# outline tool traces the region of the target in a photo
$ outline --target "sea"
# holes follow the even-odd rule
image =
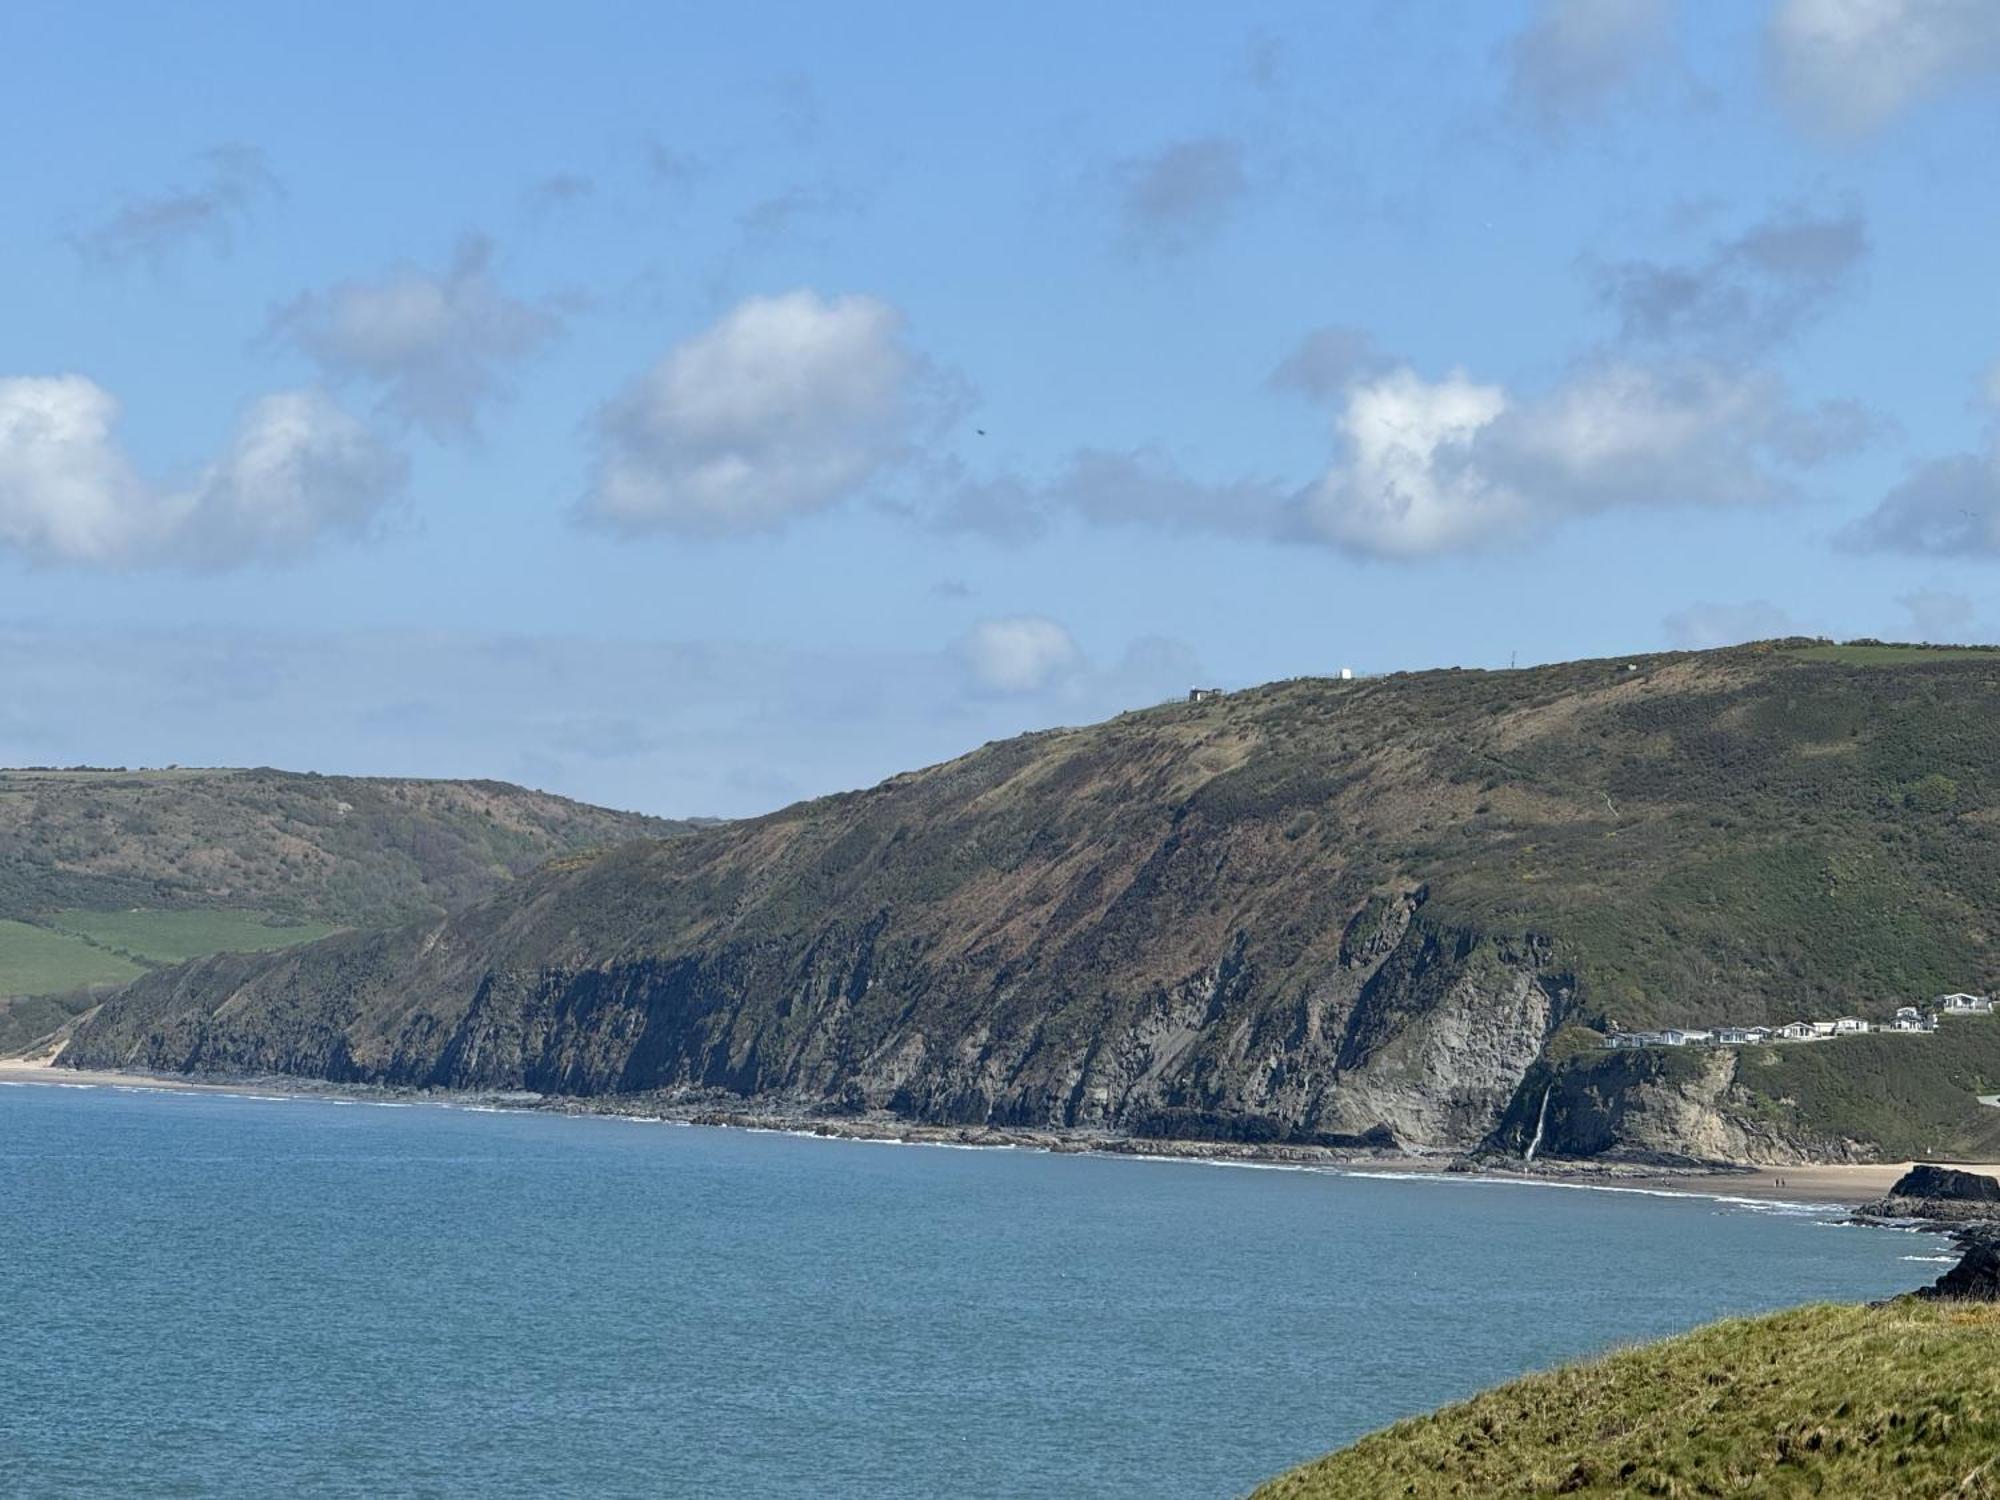
[[[1841,1226],[1836,1210],[1690,1195],[856,1141],[547,1113],[127,1087],[0,1084],[0,1494],[30,1496],[1226,1497],[1375,1428],[1521,1373],[1732,1315],[1811,1301],[1873,1299],[1935,1278],[1947,1251],[1931,1236]]]

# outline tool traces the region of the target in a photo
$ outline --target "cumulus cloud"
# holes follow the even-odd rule
[[[131,567],[171,565],[218,569],[259,559],[295,556],[322,536],[364,534],[403,484],[404,464],[326,396],[309,390],[264,396],[247,410],[222,455],[183,488],[164,488],[144,481],[115,440],[119,406],[114,396],[84,376],[0,378],[0,542],[38,563]]]
[[[1509,106],[1545,131],[1554,132],[1576,119],[1597,116],[1667,44],[1671,13],[1667,0],[1541,0],[1530,24],[1504,46]]]
[[[1549,391],[1524,397],[1456,371],[1434,381],[1405,366],[1350,384],[1335,424],[1342,452],[1327,474],[1303,496],[1304,523],[1320,539],[1362,555],[1407,558],[1518,540],[1565,517],[1630,506],[1771,504],[1800,496],[1795,472],[1855,445],[1867,430],[1856,411],[1841,407],[1800,410],[1775,376],[1739,373],[1697,361],[1659,367],[1612,360],[1589,364]]]
[[[1130,253],[1183,254],[1215,236],[1247,197],[1250,187],[1244,142],[1225,135],[1174,142],[1151,154],[1121,161],[1113,171],[1122,246]]]
[[[1031,694],[1048,689],[1080,666],[1081,653],[1066,627],[1044,616],[1023,615],[981,621],[967,633],[960,647],[971,683],[980,692],[1001,695]]]
[[[259,149],[241,144],[216,147],[199,157],[201,173],[196,181],[125,202],[100,221],[68,237],[72,247],[86,261],[113,264],[142,259],[157,264],[189,244],[204,244],[216,254],[228,254],[238,232],[261,205],[282,195],[281,186]]]
[[[1704,602],[1667,615],[1663,623],[1669,642],[1677,649],[1704,650],[1756,640],[1786,637],[1804,633],[1790,615],[1767,600],[1759,600],[1735,604]]]
[[[2000,68],[2000,9],[1988,0],[1783,0],[1773,11],[1769,36],[1770,56],[1783,96],[1803,120],[1831,133],[1854,136],[1879,128],[1903,110],[1954,85]]]
[[[1598,356],[1549,388],[1521,392],[1457,369],[1435,379],[1385,356],[1354,330],[1329,329],[1312,334],[1273,374],[1268,384],[1308,395],[1329,408],[1336,450],[1324,474],[1305,486],[1260,476],[1196,477],[1159,449],[1077,449],[1052,477],[1031,479],[1012,472],[933,486],[945,498],[925,514],[932,526],[1014,541],[1036,537],[1058,518],[1335,547],[1363,557],[1412,558],[1515,543],[1572,517],[1625,507],[1772,505],[1802,498],[1804,472],[1871,439],[1877,424],[1853,403],[1798,404],[1777,376],[1690,357],[1653,361]]]
[[[906,459],[923,429],[946,402],[937,377],[906,344],[902,316],[888,304],[863,294],[824,298],[809,289],[744,300],[712,326],[677,345],[653,368],[602,408],[596,418],[598,462],[580,517],[625,533],[655,530],[710,536],[769,529],[852,496]]]
[[[1613,262],[1595,267],[1596,294],[1618,318],[1622,338],[1628,343],[1676,345],[1735,356],[1754,352],[1782,341],[1827,308],[1868,253],[1867,225],[1858,211],[1827,215],[1792,209],[1774,215],[1690,261],[1678,263],[1649,260]]]
[[[298,298],[273,314],[272,333],[293,342],[335,382],[362,381],[380,388],[383,410],[441,440],[475,436],[481,410],[506,393],[509,370],[541,349],[561,328],[556,315],[505,292],[492,277],[492,243],[477,236],[463,241],[448,268],[434,274],[405,264],[374,280],[351,280]]]

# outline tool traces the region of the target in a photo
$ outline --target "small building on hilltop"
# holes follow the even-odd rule
[[[1224,689],[1213,687],[1196,687],[1190,689],[1187,701],[1192,704],[1197,704],[1217,700],[1224,696]]]

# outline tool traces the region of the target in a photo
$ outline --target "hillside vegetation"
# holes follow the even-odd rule
[[[0,771],[0,916],[19,917],[58,909],[229,908],[350,926],[380,925],[447,910],[485,895],[554,854],[683,831],[684,824],[599,808],[504,783],[323,776],[270,770],[175,769],[162,771]]]
[[[2000,1017],[1946,1017],[1935,1035],[1879,1033],[1791,1045],[1611,1051],[1592,1045],[1558,1045],[1528,1074],[1493,1139],[1497,1151],[1518,1154],[1539,1127],[1544,1157],[1590,1157],[1605,1154],[1739,1161],[2000,1160],[2000,1110],[1980,1103],[1981,1095],[2000,1094]]]
[[[342,927],[386,925],[441,914],[492,892],[549,857],[632,838],[678,833],[684,825],[592,807],[505,784],[328,777],[263,770],[171,770],[162,771],[0,770],[0,1052],[50,1029],[103,992],[154,968],[221,951],[265,950],[316,939]]]
[[[1253,1500],[1547,1496],[1974,1497],[2000,1494],[2000,1305],[1899,1300],[1880,1307],[1813,1306],[1762,1318],[1717,1323],[1675,1339],[1513,1382],[1432,1415],[1402,1422],[1256,1490]]]
[[[1283,1142],[1393,1137],[1424,1148],[1477,1145],[1496,1128],[1551,1034],[1569,1023],[1768,1022],[1851,1012],[1880,1017],[1912,999],[1989,982],[2000,915],[2000,653],[1777,643],[1718,652],[1643,656],[1503,672],[1432,671],[1361,681],[1300,680],[993,744],[958,760],[753,820],[559,863],[445,922],[148,976],[81,1032],[71,1060],[186,1068],[274,1068],[385,1082],[756,1099],[798,1109]]]

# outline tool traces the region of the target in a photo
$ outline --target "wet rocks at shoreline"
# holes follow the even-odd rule
[[[1912,1223],[1941,1232],[1955,1233],[1981,1226],[2000,1225],[2000,1180],[1993,1177],[1920,1162],[1896,1182],[1885,1197],[1863,1205],[1855,1211],[1854,1220],[1860,1223]]]

